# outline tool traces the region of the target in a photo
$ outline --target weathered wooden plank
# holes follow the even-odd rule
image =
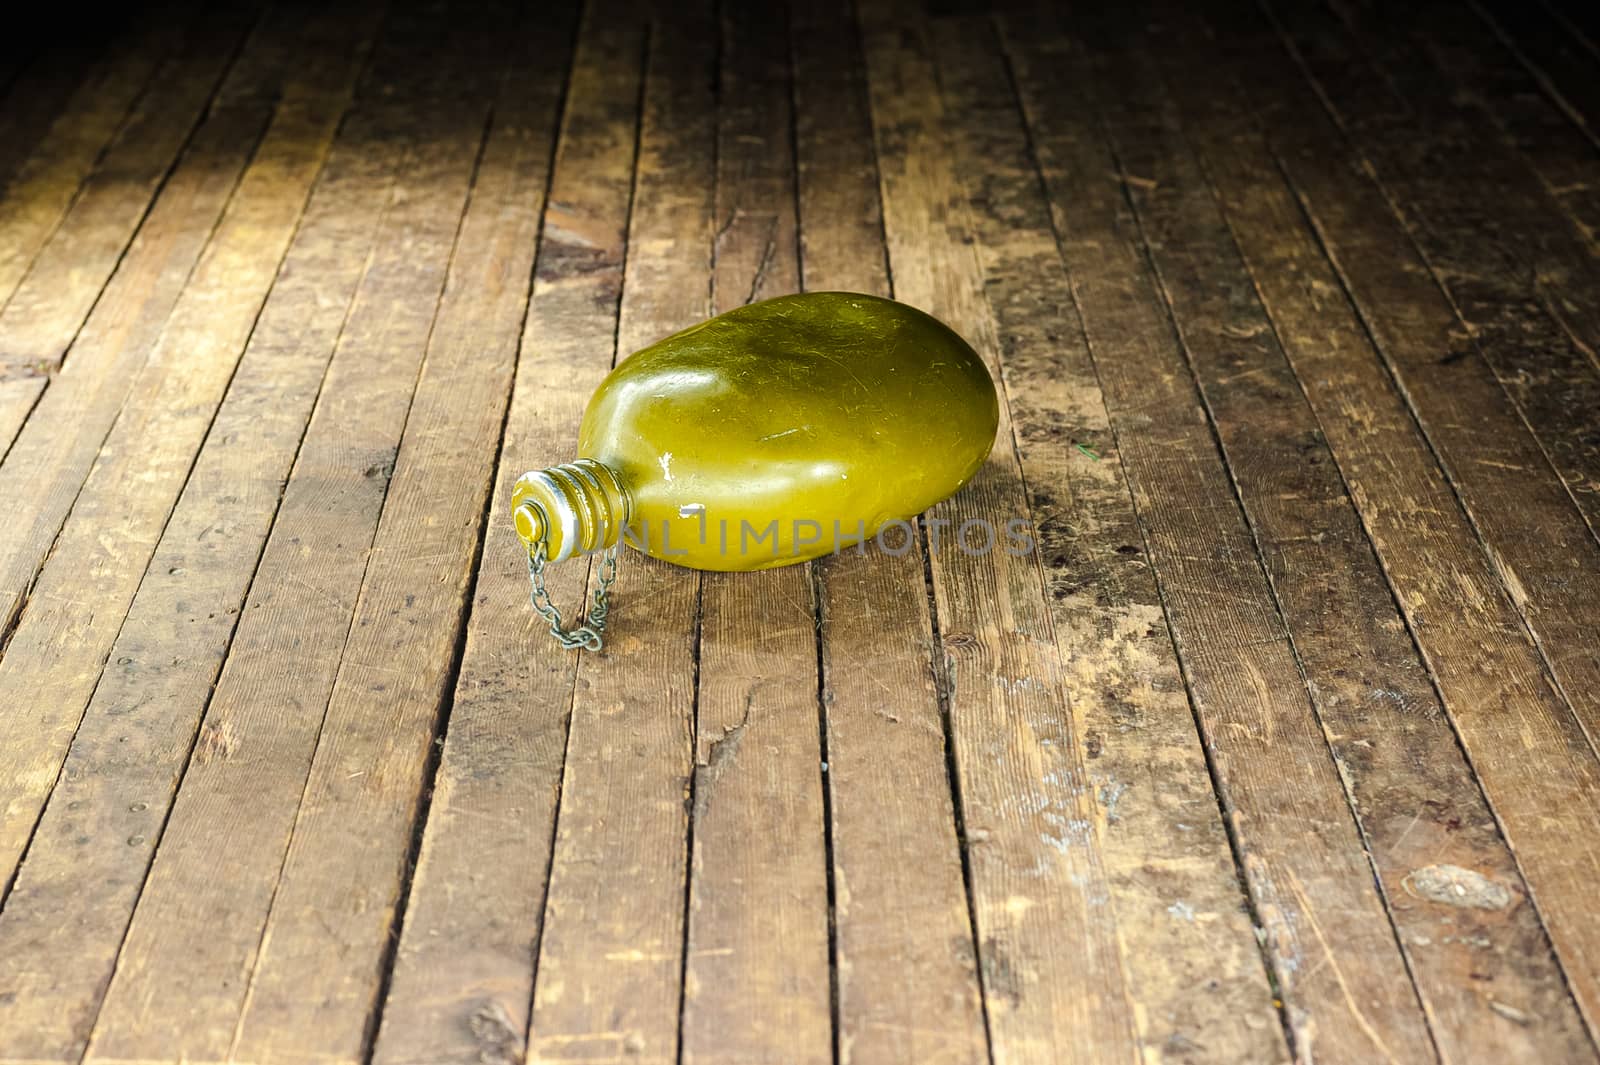
[[[60,187],[41,188],[33,177],[0,200],[0,231],[10,237],[0,247],[0,298],[9,298],[0,314],[0,382],[0,448],[10,443],[58,365],[65,349],[113,271],[182,147],[192,134],[258,9],[247,4],[209,7],[191,31],[179,56],[161,69],[69,204],[56,211]]]
[[[9,879],[32,831],[126,611],[234,371],[348,101],[356,67],[344,53],[309,68],[294,89],[295,105],[284,109],[233,198],[194,275],[131,390],[129,404],[107,440],[60,535],[41,549],[51,553],[0,665],[0,701],[14,730],[0,754],[0,777],[8,780],[0,822],[0,865]]]
[[[1555,186],[1588,184],[1595,172],[1597,139],[1563,123],[1546,101],[1538,110],[1544,161],[1567,167],[1560,180],[1540,180],[1536,159],[1525,158],[1493,130],[1496,124],[1517,121],[1534,97],[1533,86],[1501,52],[1502,86],[1480,109],[1431,58],[1439,43],[1467,35],[1486,48],[1499,51],[1478,20],[1463,18],[1458,7],[1437,3],[1363,9],[1341,7],[1342,21],[1293,2],[1276,9],[1307,65],[1312,68],[1334,115],[1376,162],[1380,181],[1417,205],[1419,242],[1432,259],[1428,241],[1460,240],[1454,233],[1432,231],[1476,226],[1479,260],[1490,246],[1518,261],[1562,322],[1590,349],[1600,344],[1600,277],[1593,243],[1574,233]],[[1387,112],[1396,106],[1407,111],[1412,143],[1393,141]],[[1345,70],[1328,70],[1327,62],[1349,61]],[[1592,189],[1576,188],[1568,191],[1594,199]]]
[[[46,379],[41,376],[30,376],[0,378],[0,440],[10,444],[17,436],[37,405],[47,383]],[[5,448],[0,446],[0,458],[4,458]]]
[[[214,135],[222,123],[234,124],[232,148],[248,148],[266,125],[300,15],[279,11],[256,29],[213,97],[212,85],[248,22],[237,11],[234,18],[213,29],[193,69],[180,69],[171,89],[152,88],[89,177],[0,312],[0,454],[10,445],[41,393],[47,388],[109,278],[124,259],[129,241],[147,219],[151,200],[167,187],[179,148],[186,143],[199,116],[207,115],[201,136]],[[174,75],[171,69],[157,73],[157,82]]]
[[[95,665],[107,660],[105,645],[78,641],[72,648],[82,664],[56,663],[80,679],[74,689],[50,693],[61,705],[85,714],[0,917],[0,1043],[8,1054],[41,1060],[78,1060],[168,810],[177,779],[226,648],[356,283],[360,278],[387,181],[384,152],[351,151],[349,130],[321,178],[232,383],[109,653],[114,665],[101,676]],[[330,137],[374,19],[336,16],[301,32],[302,65],[284,88],[285,114],[263,145],[257,163],[268,167],[280,158],[282,138]],[[302,110],[316,123],[286,117]]]
[[[910,537],[902,551],[849,550],[817,562],[816,591],[819,613],[833,886],[837,1045],[840,1062],[910,1061],[988,1062],[987,1043],[945,742],[946,732],[937,688],[922,543]],[[791,18],[802,279],[806,288],[890,295],[873,141],[860,43],[848,1],[820,0],[795,6]]]
[[[1600,248],[1600,161],[1594,139],[1578,126],[1545,93],[1537,80],[1480,19],[1449,17],[1437,7],[1429,7],[1430,19],[1416,19],[1407,12],[1397,12],[1415,42],[1448,78],[1459,99],[1469,100],[1534,167],[1549,195],[1558,201],[1593,249]]]
[[[1548,91],[1591,136],[1600,135],[1600,88],[1594,76],[1597,40],[1588,39],[1576,32],[1570,22],[1556,15],[1543,3],[1521,4],[1504,0],[1480,0],[1472,5],[1540,79]],[[1587,14],[1592,23],[1592,11]]]
[[[25,313],[17,300],[0,317],[0,453],[0,489],[13,504],[8,536],[0,541],[0,633],[9,628],[73,504],[139,370],[145,364],[270,117],[282,71],[281,52],[291,45],[298,21],[280,20],[253,41],[223,84],[233,102],[219,107],[181,156],[109,283],[87,262],[83,269],[97,277],[90,317]],[[79,269],[75,260],[58,261],[55,282],[65,302],[77,307],[84,290],[64,283],[59,272]],[[41,369],[59,364],[71,345],[72,367],[54,378]],[[47,305],[53,291],[48,285],[24,303]],[[48,383],[52,394],[41,399]]]
[[[832,1061],[828,888],[818,704],[816,625],[809,565],[792,565],[754,573],[709,573],[702,575],[700,647],[682,1029],[682,1061],[698,1063],[820,1063]],[[786,4],[722,7],[712,289],[714,313],[800,288]]]
[[[606,651],[580,655],[540,944],[529,1061],[676,1062],[683,965],[689,783],[693,765],[694,644],[698,605],[696,574],[628,551],[619,561]],[[596,268],[573,278],[553,261],[550,293],[562,292],[571,329],[601,333],[621,291],[616,354],[625,355],[707,316],[713,241],[716,23],[707,4],[662,5],[652,24],[635,171],[630,138],[599,155],[587,181],[605,191],[605,212],[575,204],[575,230],[594,234],[593,248],[568,253],[592,258]],[[570,408],[580,410],[611,363],[605,348],[591,344],[591,361],[577,371]],[[626,232],[625,278],[621,227],[630,172],[637,174]],[[555,453],[521,455],[525,468],[570,454],[570,441]],[[617,107],[618,139],[632,130],[631,112]]]
[[[562,455],[575,439],[584,403],[610,361],[596,353],[595,336],[615,331],[615,278],[609,281],[610,303],[587,288],[577,300],[572,280],[615,257],[620,271],[628,164],[610,161],[631,146],[639,57],[631,36],[620,42],[606,19],[590,17],[576,42],[544,219],[532,300],[529,307],[455,696],[374,1057],[378,1063],[438,1063],[520,1059],[525,1047],[541,913],[577,657],[558,648],[527,602],[527,573],[520,542],[498,506],[509,498],[513,482],[538,455]],[[584,566],[554,567],[547,580],[563,606],[582,595]],[[551,55],[574,47],[549,27]],[[560,94],[561,78],[541,89]],[[611,178],[595,186],[597,169]]]
[[[1028,514],[1010,415],[1002,401],[997,448],[966,489],[928,513],[930,557],[961,810],[966,830],[979,962],[993,1051],[996,1061],[1124,1061],[1136,1056],[1136,1040],[1086,774],[1083,744],[1060,691],[1061,667],[1037,559],[994,550],[976,555],[963,550],[956,536],[966,522],[1004,523]],[[881,2],[863,10],[863,29],[892,274],[896,296],[935,314],[969,339],[998,374],[996,325],[987,306],[962,185],[953,171],[944,129],[950,119],[942,106],[920,16],[904,7]]]
[[[1250,113],[1216,87],[1216,72],[1195,61],[1193,26],[1174,26],[1159,42],[1135,35],[1103,64],[1105,111],[1121,167],[1151,182],[1128,187],[1185,348],[1259,547],[1385,895],[1385,902],[1443,1058],[1463,1061],[1485,1053],[1520,1060],[1594,1061],[1594,1053],[1517,870],[1408,633],[1316,420],[1284,355],[1199,162],[1179,131],[1176,100],[1194,115],[1194,137],[1221,157],[1212,172],[1247,187],[1227,193],[1293,203],[1276,170],[1250,169],[1249,156],[1232,148]],[[1279,242],[1314,250],[1314,236],[1289,215],[1278,215]],[[1170,95],[1159,88],[1163,73],[1173,82]]]
[[[426,8],[371,94],[380,125],[377,140],[395,139],[403,155],[381,231],[293,471],[122,951],[91,1041],[89,1060],[173,1057],[220,1061],[234,1044],[263,931],[348,631],[429,336],[494,88],[493,56],[501,54],[506,20],[502,7],[473,12],[472,17]],[[429,56],[426,75],[417,75],[418,56]]]
[[[0,93],[0,195],[46,136],[81,84],[90,78],[111,55],[110,44],[114,39],[138,32],[126,24],[127,18],[113,15],[104,24],[86,28],[78,34],[54,36],[33,50],[18,49],[18,53],[0,60],[0,70],[12,69],[16,71]],[[5,74],[0,72],[0,83],[6,83]]]
[[[1086,744],[1089,785],[1098,801],[1097,819],[1141,1043],[1147,1052],[1178,1053],[1190,1060],[1282,1060],[1287,1050],[1201,743],[1093,363],[1080,325],[1000,43],[989,23],[952,19],[938,30],[942,86],[952,122],[955,157],[974,199],[977,244],[1001,340],[1002,360],[1019,434],[1018,449],[1049,587],[1058,641],[1070,667],[1061,681]]]
[[[1358,307],[1370,319],[1397,300],[1415,301],[1424,310],[1407,312],[1405,324],[1372,328],[1422,427],[1451,478],[1512,597],[1533,632],[1557,682],[1593,742],[1600,742],[1600,648],[1591,637],[1600,622],[1600,546],[1521,418],[1497,387],[1486,362],[1520,354],[1511,341],[1492,351],[1481,328],[1459,329],[1455,305],[1435,288],[1416,252],[1386,222],[1378,190],[1356,181],[1342,199],[1322,208],[1319,195],[1303,188],[1302,195],[1317,198],[1312,215],[1360,210],[1367,222],[1355,229],[1362,250],[1382,242],[1381,260],[1349,259],[1338,247],[1352,230],[1343,228],[1326,236]],[[1320,113],[1299,119],[1284,154],[1321,157],[1324,168],[1316,190],[1345,172],[1336,134]],[[1335,76],[1324,65],[1312,64],[1319,79]],[[1279,68],[1289,62],[1280,50],[1272,53]],[[1291,96],[1278,100],[1277,108],[1286,107]],[[1536,362],[1528,372],[1542,372]]]
[[[135,30],[127,35],[74,92],[62,112],[28,158],[12,174],[0,206],[0,305],[9,300],[34,258],[77,196],[80,187],[110,143],[126,139],[118,136],[154,75],[169,76],[171,56],[182,45],[188,19],[168,5],[137,21]]]
[[[1359,35],[1354,41],[1321,12],[1287,4],[1278,9],[1336,118],[1373,165],[1374,172],[1489,363],[1595,529],[1600,529],[1600,445],[1589,413],[1600,408],[1600,296],[1600,264],[1525,164],[1488,132],[1489,122],[1455,105],[1448,83],[1418,50],[1409,46],[1397,20],[1353,20]],[[1392,94],[1383,89],[1384,76],[1396,87]],[[1365,67],[1362,53],[1372,56],[1372,68]]]
[[[790,21],[802,282],[814,292],[832,289],[888,296],[889,284],[878,185],[878,172],[866,91],[864,63],[851,0],[796,0],[791,6]],[[930,631],[925,617],[911,626],[924,641]],[[926,604],[921,600],[913,609],[923,613]]]
[[[1600,53],[1600,18],[1591,5],[1581,0],[1545,0],[1545,5],[1552,13],[1563,32],[1575,38],[1577,44],[1593,53]]]
[[[77,195],[0,314],[5,374],[53,372],[119,261],[197,123],[211,109],[253,108],[262,127],[293,50],[295,30],[305,19],[305,14],[277,8],[250,34],[233,70],[218,84],[248,23],[240,9],[219,5],[233,14],[214,26],[204,26],[187,50],[182,65],[159,72],[152,86]]]
[[[1106,106],[1116,89],[1094,85],[1082,50],[1061,47],[1059,33],[1018,26],[1010,36],[1018,62],[1018,77],[1069,272],[1170,623],[1238,847],[1297,1053],[1324,1060],[1429,1059],[1434,1053],[1423,1016],[1375,886],[1365,852],[1291,647],[1162,302],[1157,280],[1141,255],[1139,229],[1124,196],[1117,160],[1083,103]],[[1074,22],[1073,30],[1093,33],[1093,22]]]
[[[1586,909],[1600,859],[1599,768],[1576,720],[1553,685],[1518,611],[1519,592],[1501,586],[1503,546],[1483,547],[1485,498],[1501,510],[1530,509],[1542,520],[1538,481],[1525,475],[1496,495],[1456,495],[1433,456],[1454,467],[1461,453],[1437,446],[1447,425],[1453,450],[1462,440],[1489,443],[1501,428],[1496,405],[1477,401],[1495,387],[1459,370],[1476,364],[1444,301],[1365,175],[1354,168],[1306,85],[1285,78],[1290,62],[1279,41],[1258,18],[1209,14],[1219,45],[1204,65],[1218,94],[1237,75],[1262,122],[1266,144],[1246,126],[1232,129],[1206,150],[1208,164],[1245,159],[1217,184],[1228,219],[1285,351],[1304,389],[1491,808],[1511,846],[1591,1031],[1595,1026],[1600,950]],[[1539,551],[1563,558],[1559,528],[1537,525]],[[1420,429],[1406,401],[1436,405]],[[1201,35],[1183,37],[1188,62]],[[1428,381],[1429,373],[1452,374],[1449,385]],[[1279,168],[1292,182],[1293,196],[1280,187]],[[1317,240],[1298,228],[1308,218]],[[1501,444],[1518,447],[1514,433]]]
[[[562,68],[542,65],[532,94],[523,76],[503,83],[461,227],[347,641],[255,966],[232,1054],[246,1061],[365,1060],[367,1034],[386,979],[390,950],[441,713],[453,683],[453,668],[527,304]],[[528,14],[512,46],[492,59],[547,52],[549,30],[562,40],[561,13],[544,8]]]
[[[5,101],[0,116],[0,238],[0,311],[78,192],[80,186],[151,73],[179,41],[182,22],[130,32],[122,46],[86,72],[69,64],[43,72],[47,82],[41,85],[25,74]],[[22,343],[0,328],[0,457],[9,448],[49,382],[47,371],[54,361],[33,354],[33,345]],[[50,107],[52,82],[68,77],[74,80],[60,88],[73,93],[63,116],[36,113]],[[15,97],[31,90],[38,92],[25,105]],[[11,315],[10,323],[28,328],[28,319]],[[56,118],[45,131],[29,128]],[[46,65],[40,55],[33,66]]]

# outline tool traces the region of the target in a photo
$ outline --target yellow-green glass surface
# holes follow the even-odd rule
[[[911,517],[955,492],[975,473],[991,449],[999,417],[994,385],[981,359],[962,338],[934,318],[903,304],[867,295],[825,292],[780,297],[736,309],[657,342],[622,361],[595,392],[583,419],[577,453],[611,469],[627,494],[628,545],[670,562],[701,569],[746,570],[795,563],[871,536],[889,521]],[[529,495],[520,482],[517,502]]]

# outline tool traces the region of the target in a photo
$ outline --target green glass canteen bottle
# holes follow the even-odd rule
[[[738,308],[656,342],[621,361],[593,394],[582,421],[576,460],[522,475],[511,499],[516,531],[528,549],[534,604],[564,646],[598,649],[607,611],[606,595],[621,542],[667,562],[704,570],[745,571],[798,563],[858,543],[952,495],[974,475],[992,448],[999,419],[995,386],[982,360],[956,332],[919,310],[890,300],[843,291],[783,296]],[[543,587],[545,565],[602,551],[601,578],[587,624],[567,631]]]

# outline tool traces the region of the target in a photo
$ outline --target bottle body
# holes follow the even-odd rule
[[[595,392],[582,422],[577,463],[531,474],[519,481],[514,503],[542,504],[545,512],[518,532],[545,534],[552,559],[606,547],[619,513],[626,544],[663,560],[699,569],[752,570],[804,561],[870,537],[890,522],[911,517],[956,491],[975,473],[991,449],[999,417],[994,385],[981,359],[955,332],[922,312],[890,300],[848,293],[813,293],[768,300],[729,312],[651,345],[622,361]],[[537,481],[582,466],[553,488]]]

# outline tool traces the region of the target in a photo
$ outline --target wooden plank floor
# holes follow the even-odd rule
[[[967,0],[587,0],[338,4],[172,1],[0,43],[0,918],[0,1063],[569,1063],[1600,1062],[1600,18],[1567,0],[1381,5],[1309,0],[1155,0],[1083,7]],[[802,288],[889,294],[949,321],[987,360],[1003,393],[1000,439],[970,487],[924,515],[907,541],[753,575],[699,574],[624,553],[604,652],[562,652],[528,606],[525,565],[503,507],[520,472],[570,458],[584,404],[617,358],[716,312]],[[955,533],[970,520],[1026,521],[1034,551],[972,553]],[[599,577],[581,560],[551,570],[556,601],[575,604]]]

